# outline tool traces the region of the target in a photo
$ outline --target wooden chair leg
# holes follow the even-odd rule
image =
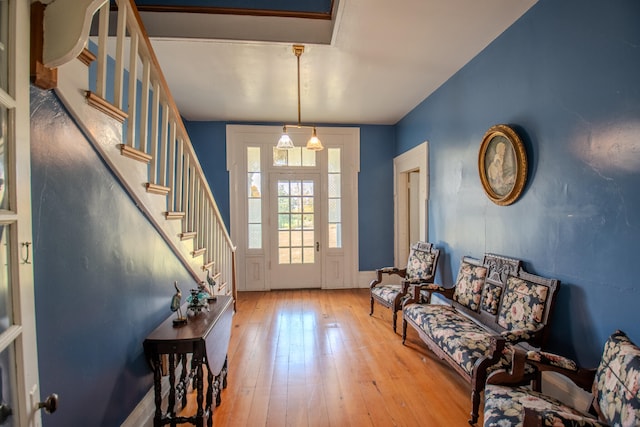
[[[397,311],[395,309],[391,309],[393,310],[393,317],[392,315],[393,321],[393,329],[394,333],[396,332],[397,328]]]
[[[407,330],[407,323],[406,318],[405,320],[403,315],[402,326],[402,344],[404,345],[406,340]]]
[[[374,309],[374,298],[372,297],[370,297],[370,312],[369,314],[370,316],[373,315]]]
[[[469,418],[468,423],[471,425],[475,425],[477,422],[479,415],[478,415],[480,400],[480,393],[476,390],[472,388],[471,395],[472,407],[470,415],[470,420]]]

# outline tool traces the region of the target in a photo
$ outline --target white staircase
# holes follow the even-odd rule
[[[208,270],[217,282],[213,293],[235,295],[235,250],[174,101],[143,27],[135,5],[131,0],[117,0],[116,36],[109,36],[110,17],[109,2],[101,0],[57,0],[44,8],[43,66],[57,68],[56,92],[97,150],[144,213],[198,282],[205,281]],[[94,13],[98,13],[97,22],[98,36],[89,38],[89,30]],[[72,40],[65,28],[70,29],[78,40]]]

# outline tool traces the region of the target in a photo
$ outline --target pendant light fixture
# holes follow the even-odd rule
[[[297,93],[298,121],[297,125],[283,125],[283,132],[276,146],[279,149],[289,149],[294,148],[293,142],[287,132],[287,127],[308,128],[312,128],[312,135],[307,143],[306,148],[310,150],[317,151],[323,150],[324,148],[320,140],[317,136],[316,126],[304,125],[301,122],[300,78],[300,57],[304,51],[304,45],[293,45],[293,52],[297,59]]]

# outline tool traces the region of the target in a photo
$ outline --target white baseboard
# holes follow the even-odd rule
[[[370,283],[376,276],[376,272],[374,271],[359,271],[358,274],[358,282],[355,287],[360,288],[368,288],[370,284]]]
[[[155,410],[155,406],[154,387],[152,387],[121,425],[121,427],[152,427]],[[168,377],[162,377],[162,394],[163,402],[167,398],[169,391],[169,381]]]
[[[376,270],[372,271],[358,271],[358,282],[356,287],[361,288],[369,288],[370,282],[376,278]],[[402,280],[401,276],[395,275],[385,275],[383,278],[386,283],[393,283],[400,284]]]

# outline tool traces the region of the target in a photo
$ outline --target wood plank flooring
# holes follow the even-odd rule
[[[214,410],[213,425],[234,427],[277,426],[313,427],[336,426],[466,426],[470,407],[470,387],[450,368],[430,352],[410,327],[405,347],[401,344],[400,327],[396,335],[391,329],[391,312],[376,304],[374,316],[369,316],[369,289],[346,290],[304,290],[239,293],[229,352],[228,388],[222,391],[222,404]],[[185,411],[194,411],[192,397]]]

